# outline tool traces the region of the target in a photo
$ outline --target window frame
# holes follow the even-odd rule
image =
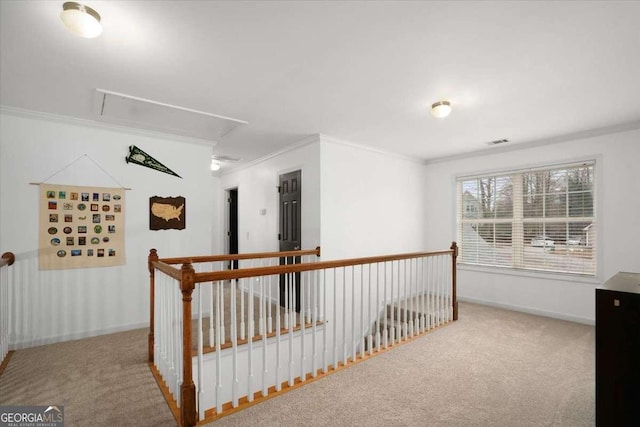
[[[594,273],[535,269],[536,268],[516,267],[513,262],[508,266],[465,262],[459,256],[458,265],[460,270],[472,271],[486,273],[495,273],[518,276],[594,284],[601,283],[604,271],[603,260],[604,259],[603,250],[604,233],[601,197],[600,198],[603,177],[602,168],[602,154],[597,154],[586,156],[554,161],[546,161],[528,165],[520,165],[513,168],[495,169],[456,174],[453,177],[453,209],[454,215],[453,230],[461,248],[464,243],[461,238],[461,231],[459,226],[462,222],[463,198],[459,199],[462,205],[459,209],[458,188],[458,183],[464,180],[487,178],[494,178],[541,171],[560,170],[558,169],[577,167],[588,163],[593,169],[593,185],[592,189],[593,205],[593,219],[597,226],[597,243],[594,256]],[[554,218],[559,221],[563,222],[573,217],[567,216]],[[524,238],[520,244],[526,245]],[[553,218],[544,220],[553,222]],[[511,209],[515,210],[515,203]]]

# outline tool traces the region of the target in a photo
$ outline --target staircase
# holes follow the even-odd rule
[[[433,295],[425,294],[421,294],[389,304],[380,312],[378,319],[370,327],[370,331],[375,331],[375,335],[370,332],[365,341],[365,351],[370,351],[375,348],[385,348],[395,342],[404,341],[441,324],[445,323],[447,309],[444,301]]]

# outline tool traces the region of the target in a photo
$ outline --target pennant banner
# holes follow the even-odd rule
[[[134,145],[129,147],[129,154],[125,159],[127,163],[132,163],[140,165],[181,178],[180,176],[145,152]]]

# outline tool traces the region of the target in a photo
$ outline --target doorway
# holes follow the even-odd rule
[[[279,176],[279,250],[284,251],[301,250],[301,169],[293,172],[287,173]],[[292,274],[285,274],[280,276],[280,301],[282,306],[290,306],[298,312],[300,311],[300,273],[294,273]],[[300,263],[301,257],[283,257],[279,259],[281,265],[287,264]],[[291,304],[287,303],[291,300]]]
[[[228,219],[229,218],[227,235],[228,239],[228,254],[238,254],[238,188],[227,190]],[[228,269],[238,269],[238,259],[233,261],[229,261],[228,265]]]

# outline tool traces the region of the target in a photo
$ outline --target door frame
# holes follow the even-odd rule
[[[299,198],[297,199],[299,212],[297,227],[299,246],[292,248],[283,248],[281,235],[279,236],[278,243],[278,251],[289,250],[297,250],[302,249],[302,225],[303,221],[302,214],[302,202],[303,196],[302,192],[303,186],[303,168],[295,168],[290,170],[279,172],[277,176],[278,182],[278,188],[281,184],[281,176],[296,173],[298,177],[298,188]],[[295,290],[295,299],[291,308],[298,312],[301,310],[300,287],[300,273],[287,274],[280,275],[279,285],[280,305],[286,307],[285,296],[287,293],[284,288]],[[281,227],[282,223],[282,190],[279,188],[277,202],[277,226],[278,236],[282,231]],[[294,257],[280,258],[279,264],[290,263],[297,263],[301,262],[301,258],[297,256]]]
[[[235,191],[238,196],[236,200],[236,210],[235,214],[236,224],[236,234],[235,232],[237,250],[239,253],[239,191],[239,187],[237,186],[225,189],[224,197],[225,211],[224,219],[225,229],[225,254],[231,254],[231,240],[232,236],[231,231],[231,224],[232,216],[230,198],[231,200],[231,192]],[[226,263],[223,269],[230,269],[230,263]]]

